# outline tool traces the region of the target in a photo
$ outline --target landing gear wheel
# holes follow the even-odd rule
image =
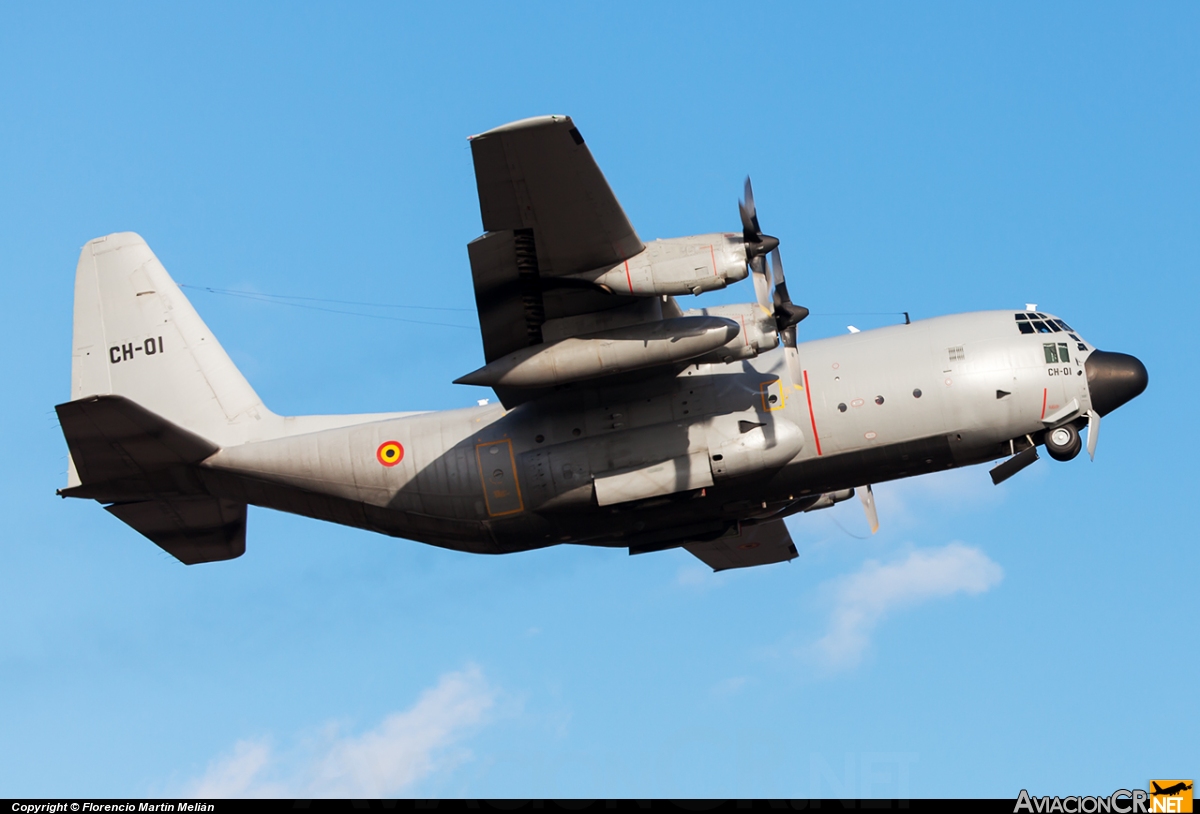
[[[1067,425],[1057,427],[1047,432],[1045,436],[1045,444],[1046,450],[1050,457],[1058,461],[1068,461],[1077,456],[1082,447],[1082,443],[1078,431],[1074,425]]]

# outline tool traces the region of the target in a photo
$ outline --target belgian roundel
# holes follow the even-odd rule
[[[393,440],[382,443],[377,450],[376,456],[379,463],[386,467],[392,467],[399,463],[403,458],[404,454],[404,450],[402,446],[399,442]]]

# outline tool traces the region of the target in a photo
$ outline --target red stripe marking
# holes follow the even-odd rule
[[[1044,388],[1043,393],[1043,402],[1042,407],[1041,418],[1044,419],[1045,415],[1047,400],[1047,388]]]
[[[815,417],[812,406],[811,397],[811,392],[808,381],[807,370],[803,370],[803,376],[807,401],[810,414],[810,419],[818,456],[822,455],[821,447],[815,421]]]
[[[749,345],[748,338],[746,332],[744,316],[739,316],[739,319],[741,322],[742,333],[744,341],[744,345],[747,346]]]
[[[714,276],[719,276],[717,271],[717,267],[715,259],[715,251],[712,245],[710,243],[710,254],[712,257],[714,272]]]
[[[629,291],[632,295],[633,290],[629,267],[627,259],[624,263],[627,278],[627,282],[629,287]]]

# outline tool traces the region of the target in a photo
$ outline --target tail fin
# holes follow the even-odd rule
[[[142,238],[134,233],[114,233],[88,242],[82,250],[76,272],[71,401],[99,395],[120,395],[133,401],[156,415],[219,445],[244,442],[255,424],[272,416]]]

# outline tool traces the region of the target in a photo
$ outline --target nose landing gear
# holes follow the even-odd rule
[[[1069,424],[1050,429],[1045,435],[1044,441],[1046,450],[1050,457],[1058,461],[1069,461],[1078,455],[1082,448],[1082,442],[1077,428],[1073,425]]]

